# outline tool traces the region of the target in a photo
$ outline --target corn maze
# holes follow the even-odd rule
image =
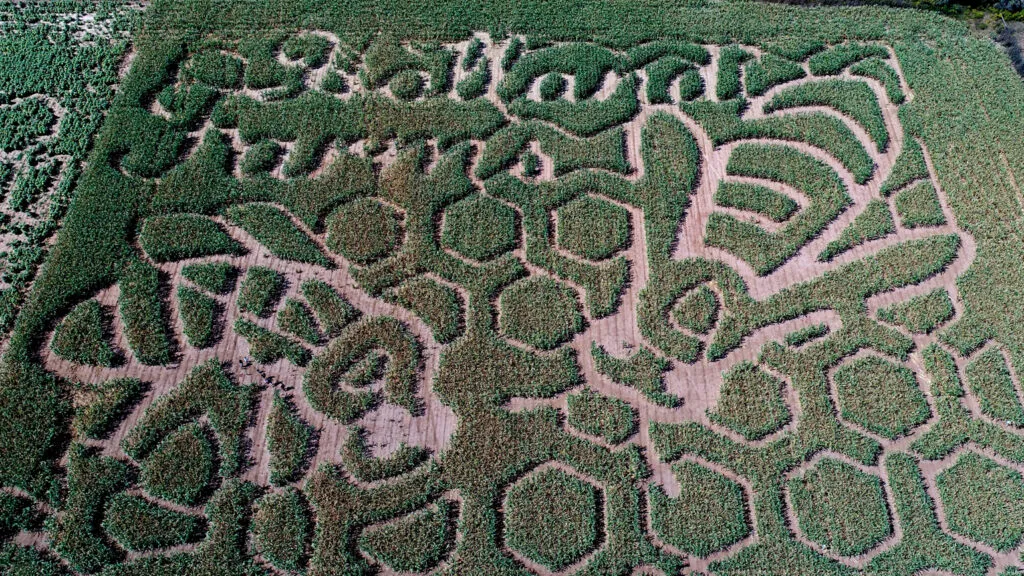
[[[355,1],[330,8],[167,0],[146,8],[123,77],[76,184],[74,200],[13,328],[0,366],[0,569],[10,574],[201,575],[310,574],[915,574],[1012,575],[1024,570],[1024,357],[1021,230],[1024,202],[1012,169],[1023,161],[1024,90],[1005,57],[943,17],[879,8],[813,9],[742,3],[674,5],[664,21],[622,31],[622,8],[595,5],[499,15],[474,4],[379,8]],[[4,113],[53,114],[49,99],[28,97],[0,106]]]

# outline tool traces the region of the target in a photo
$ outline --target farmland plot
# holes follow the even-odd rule
[[[3,548],[0,565],[101,574],[422,573],[469,574],[774,574],[911,574],[926,570],[981,575],[1023,565],[1021,515],[1002,506],[1024,491],[1023,347],[1012,320],[1022,264],[1001,257],[1019,236],[998,234],[997,213],[1021,221],[1011,161],[1024,160],[1017,147],[1002,153],[1003,187],[967,167],[960,115],[936,117],[946,101],[935,74],[956,75],[925,50],[917,23],[941,38],[952,24],[909,12],[888,37],[867,24],[888,10],[816,11],[748,4],[686,9],[696,44],[657,30],[583,41],[537,14],[537,22],[501,27],[481,14],[462,32],[439,28],[410,33],[404,16],[364,39],[328,16],[284,24],[284,12],[217,9],[185,1],[156,3],[138,35],[138,55],[100,135],[72,211],[7,347],[0,406],[10,414],[0,479],[9,488],[13,540]],[[960,111],[1000,117],[984,89],[1010,77],[1008,63],[943,45],[959,62],[996,69]],[[768,35],[742,10],[808,26],[807,39]],[[738,18],[748,32],[728,40],[699,17]],[[50,518],[40,526],[17,514],[33,505]],[[1024,89],[1007,98],[1024,111]],[[991,292],[1007,299],[997,314]]]

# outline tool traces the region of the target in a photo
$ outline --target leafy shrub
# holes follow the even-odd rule
[[[516,243],[516,215],[514,210],[496,199],[481,195],[473,195],[454,204],[445,211],[444,222],[441,237],[442,244],[469,258],[480,261],[486,261],[512,249]]]
[[[547,277],[537,277],[528,279],[515,283],[503,292],[499,300],[501,330],[509,336],[543,350],[550,350],[569,340],[584,328],[584,320],[580,312],[580,306],[575,293],[571,288]]]
[[[852,248],[872,240],[877,240],[895,232],[895,224],[887,204],[878,200],[871,200],[861,213],[855,219],[850,225],[843,230],[838,238],[828,244],[818,257],[818,261],[830,261],[840,254]]]
[[[349,427],[348,438],[340,451],[341,458],[345,468],[352,476],[362,482],[373,482],[401,475],[411,471],[427,460],[430,454],[428,450],[419,446],[400,444],[396,450],[384,458],[376,458],[371,456],[365,444],[366,430],[357,426]]]
[[[878,318],[886,322],[902,325],[912,332],[919,333],[931,333],[940,325],[954,317],[955,310],[947,292],[944,288],[938,288],[928,293],[878,311]]]
[[[805,106],[826,106],[834,108],[843,114],[850,117],[862,126],[875,143],[879,152],[884,152],[888,145],[889,137],[880,106],[873,90],[865,82],[833,79],[810,82],[783,89],[764,105],[764,112],[768,113],[789,108]]]
[[[682,298],[672,310],[672,317],[679,325],[697,334],[706,334],[715,326],[719,315],[719,305],[717,297],[712,290],[705,285],[701,285]]]
[[[428,509],[380,526],[367,528],[359,538],[359,546],[374,558],[396,571],[423,572],[430,570],[439,564],[452,543],[454,536],[450,520],[454,505],[443,499],[438,501],[436,509]]]
[[[204,523],[198,517],[164,508],[141,497],[120,493],[111,498],[106,508],[102,527],[121,545],[131,552],[140,552],[180,545],[200,540],[204,534]]]
[[[244,229],[276,256],[286,260],[314,264],[333,269],[334,265],[320,250],[307,234],[298,228],[289,217],[275,207],[263,204],[246,204],[229,208],[226,212],[227,217]]]
[[[681,399],[674,395],[665,392],[663,374],[672,368],[668,360],[657,356],[646,347],[642,347],[635,353],[624,360],[611,356],[598,343],[592,342],[591,352],[596,370],[619,384],[632,387],[640,391],[652,402],[673,409],[681,404]]]
[[[238,301],[238,309],[263,317],[269,316],[284,291],[284,278],[277,272],[269,268],[254,266],[249,268],[241,286]]]
[[[278,326],[283,330],[313,345],[318,344],[322,339],[312,314],[304,304],[297,300],[289,298],[282,309],[278,312],[277,319]]]
[[[918,386],[914,373],[908,369],[875,356],[870,356],[857,359],[839,368],[833,376],[837,388],[839,405],[843,418],[857,423],[874,433],[892,439],[905,435],[913,428],[925,422],[931,415],[928,405]]]
[[[670,499],[659,485],[651,485],[650,490],[651,520],[654,531],[661,539],[687,553],[700,557],[705,557],[744,538],[751,531],[747,520],[742,488],[734,482],[700,465],[685,460],[672,464],[672,470],[681,487],[681,497]]]
[[[309,555],[308,551],[312,528],[308,504],[302,493],[294,488],[286,488],[281,492],[277,492],[266,495],[257,502],[257,509],[253,519],[253,530],[256,547],[268,562],[280,570],[297,571],[304,569]]]
[[[106,326],[107,320],[104,316],[102,307],[97,300],[87,300],[74,308],[58,325],[54,332],[51,348],[55,354],[67,360],[81,364],[96,366],[112,366],[116,359],[116,355],[108,341]]]
[[[79,406],[72,422],[72,428],[77,435],[95,439],[103,439],[114,430],[130,409],[142,399],[145,388],[139,379],[132,378],[115,378],[102,383],[83,386],[77,394],[76,402]]]
[[[174,432],[159,444],[143,463],[140,481],[148,493],[184,506],[193,506],[202,502],[208,494],[214,471],[214,449],[201,424],[188,424]]]
[[[947,223],[935,190],[930,182],[923,182],[897,194],[895,198],[894,205],[902,225],[907,228],[913,228],[929,226],[939,226]]]
[[[270,414],[267,421],[267,444],[270,455],[270,482],[276,485],[282,485],[299,479],[310,455],[314,433],[312,428],[299,417],[291,403],[275,391]]]
[[[222,294],[230,292],[233,288],[237,270],[230,264],[222,262],[190,264],[183,267],[181,272],[182,276],[202,288],[215,294]]]
[[[567,397],[568,421],[570,425],[590,435],[600,437],[610,444],[622,443],[637,431],[638,416],[636,410],[624,401],[604,396],[586,388],[581,392]]]
[[[777,378],[748,362],[744,362],[737,365],[723,375],[723,381],[717,406],[713,411],[709,410],[708,415],[710,420],[734,430],[749,440],[759,440],[779,429],[790,420],[790,413],[781,396],[783,383]]]
[[[301,287],[303,294],[315,313],[321,327],[325,334],[332,337],[339,335],[346,326],[357,319],[361,313],[326,283],[315,279],[304,282]]]
[[[808,539],[843,556],[855,556],[865,553],[893,533],[881,483],[877,477],[864,473],[849,464],[830,458],[824,458],[801,476],[791,479],[788,484],[799,526]]]
[[[505,513],[504,533],[507,544],[527,557],[553,571],[558,571],[581,559],[594,545],[597,539],[597,517],[598,495],[594,486],[558,469],[549,469],[531,475],[512,486],[508,491],[504,505]]]
[[[241,317],[234,323],[234,332],[246,339],[249,346],[249,352],[258,363],[265,364],[271,364],[283,359],[287,359],[296,366],[304,366],[308,363],[310,356],[309,350],[293,340],[285,336],[262,327]]]
[[[189,214],[150,217],[143,223],[139,238],[140,243],[148,256],[158,262],[164,262],[222,254],[244,254],[244,248],[225,233],[217,223],[202,216]]]
[[[790,218],[799,208],[798,204],[788,196],[766,187],[747,183],[723,181],[719,185],[713,198],[714,202],[721,206],[750,211],[761,214],[776,222],[783,222]]]
[[[41,518],[35,509],[31,500],[3,492],[0,496],[0,534],[5,540],[21,531],[34,531],[41,528]],[[0,561],[0,567],[2,567],[2,561]]]
[[[401,227],[398,213],[390,207],[374,199],[361,198],[342,206],[328,218],[326,243],[329,249],[358,264],[367,265],[390,254],[401,241]]]
[[[158,271],[139,259],[129,264],[122,274],[120,284],[119,308],[129,346],[140,363],[148,365],[164,365],[170,363],[172,356],[172,345],[165,317],[165,310],[160,291]]]
[[[461,335],[464,329],[463,320],[463,301],[458,292],[447,286],[425,277],[421,277],[409,281],[385,293],[384,298],[388,301],[398,304],[412,311],[424,321],[431,330],[435,340],[442,344],[448,343]]]
[[[990,348],[966,365],[965,374],[970,389],[978,398],[981,410],[985,414],[995,419],[1024,428],[1024,409],[1017,395],[1011,374],[1001,353],[998,348]]]
[[[324,73],[321,88],[325,91],[336,94],[342,94],[348,90],[348,83],[344,77],[336,71],[331,68]]]
[[[218,304],[214,299],[186,286],[179,286],[177,293],[179,305],[179,314],[183,324],[183,331],[190,345],[196,348],[205,348],[211,346],[214,342],[216,334],[216,326],[218,311]]]
[[[942,473],[935,480],[946,511],[947,521],[952,531],[992,547],[999,552],[1009,551],[1019,544],[1024,533],[1024,517],[1021,513],[1021,504],[1024,500],[1024,480],[1020,473],[973,452],[966,452],[959,457],[955,465]]]
[[[580,257],[592,260],[604,260],[627,246],[631,236],[631,230],[629,214],[625,209],[609,202],[589,195],[583,195],[557,210],[557,240],[559,246]]]

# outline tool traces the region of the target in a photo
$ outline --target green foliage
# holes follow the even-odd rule
[[[486,261],[512,249],[516,243],[516,215],[513,209],[492,197],[480,195],[473,195],[454,204],[445,211],[441,240],[442,244],[468,258],[480,261]]]
[[[517,36],[511,39],[504,53],[500,64],[503,71],[508,71],[516,62],[522,53],[524,44],[521,38]]]
[[[792,61],[781,58],[771,53],[765,53],[760,60],[748,63],[743,70],[747,93],[751,96],[760,96],[774,86],[802,78],[807,74],[799,64]]]
[[[820,41],[816,40],[795,37],[779,40],[773,40],[764,44],[764,49],[769,52],[790,60],[797,61],[804,61],[810,56],[825,49],[825,44]]]
[[[811,341],[824,336],[831,332],[827,324],[817,324],[789,333],[785,337],[785,343],[789,346],[794,347],[798,347]]]
[[[740,78],[742,64],[751,58],[751,54],[738,46],[733,45],[722,48],[719,55],[716,93],[718,100],[728,100],[739,96],[742,88]]]
[[[918,179],[928,178],[929,174],[922,150],[917,141],[911,138],[907,138],[901,151],[889,175],[879,190],[883,197],[887,197]]]
[[[74,307],[55,329],[51,347],[54,353],[64,359],[81,364],[96,366],[112,366],[117,356],[108,341],[107,328],[108,321],[100,304],[95,300],[88,300]]]
[[[188,63],[186,69],[186,74],[198,81],[211,86],[224,89],[236,88],[241,84],[243,66],[242,61],[232,56],[224,54],[217,50],[204,50],[194,55]]]
[[[580,307],[575,291],[563,284],[547,277],[537,277],[520,281],[507,288],[502,294],[499,301],[500,312],[499,317],[502,332],[515,339],[544,350],[550,350],[566,342],[583,329],[585,321],[580,311]]]
[[[435,339],[442,344],[447,344],[462,334],[464,330],[463,319],[463,300],[456,290],[425,277],[419,277],[411,280],[385,293],[384,298],[389,301],[400,305],[416,313],[430,328]]]
[[[681,326],[697,334],[706,334],[715,326],[719,315],[719,305],[718,300],[713,291],[704,284],[684,296],[677,305],[672,308],[672,318]]]
[[[956,312],[945,288],[938,288],[928,293],[910,299],[906,301],[878,311],[878,318],[889,323],[900,324],[912,332],[922,334],[931,333],[939,326],[952,318]]]
[[[120,545],[132,552],[140,552],[180,545],[198,541],[205,534],[204,523],[198,517],[164,508],[147,500],[143,497],[121,493],[112,497],[107,505],[104,516],[103,527]]]
[[[261,204],[246,204],[229,208],[226,212],[227,217],[244,229],[276,256],[283,259],[319,265],[328,268],[334,268],[333,262],[325,256],[307,234],[297,227],[288,216],[273,206]]]
[[[165,262],[221,254],[230,254],[235,255],[244,253],[244,248],[225,233],[217,223],[204,217],[190,214],[179,214],[149,218],[143,223],[139,237],[140,243],[148,256],[158,262]]]
[[[272,484],[281,485],[300,479],[310,455],[314,433],[312,428],[302,420],[291,403],[275,391],[270,414],[267,421],[267,444],[270,455],[270,480]]]
[[[265,139],[253,144],[242,158],[239,166],[243,174],[251,176],[263,173],[268,173],[276,164],[283,152],[282,147],[273,140]]]
[[[234,385],[225,373],[224,367],[215,360],[210,360],[192,369],[188,376],[170,392],[162,396],[147,409],[137,424],[122,441],[122,447],[126,453],[137,461],[143,461],[169,434],[205,415],[216,434],[220,455],[220,475],[227,478],[241,469],[244,452],[244,435],[255,396],[255,387]]]
[[[196,348],[205,348],[210,346],[215,342],[218,310],[218,304],[214,299],[186,286],[179,286],[177,293],[179,314],[183,324],[183,331],[190,345]]]
[[[464,70],[470,70],[475,65],[482,55],[485,48],[483,41],[476,37],[473,37],[468,44],[465,55],[461,61],[461,65]]]
[[[254,314],[261,317],[268,317],[278,302],[285,288],[283,276],[272,269],[258,266],[249,268],[242,282],[238,299],[238,306],[240,310]]]
[[[344,422],[352,421],[371,407],[377,400],[376,393],[368,391],[353,392],[334,385],[340,377],[372,350],[383,349],[389,357],[383,392],[389,401],[415,413],[419,411],[419,401],[415,396],[419,366],[422,359],[419,342],[402,323],[392,317],[376,316],[350,325],[319,354],[314,358],[303,378],[303,390],[313,407],[331,417]]]
[[[46,553],[31,547],[23,547],[5,543],[0,546],[0,567],[7,576],[66,576],[71,572],[57,559]]]
[[[233,289],[237,271],[232,265],[224,262],[215,262],[211,263],[204,263],[190,264],[183,267],[181,272],[182,276],[202,288],[215,294],[223,294],[229,292]]]
[[[105,504],[110,497],[128,487],[132,474],[128,466],[120,461],[100,455],[80,444],[76,443],[69,448],[67,470],[67,495],[62,515],[53,518],[47,528],[52,544],[52,549],[69,563],[70,567],[77,572],[96,572],[107,564],[120,560],[121,554],[107,542],[100,530],[100,522]]]
[[[837,369],[833,376],[838,394],[838,401],[842,417],[858,424],[876,434],[892,439],[905,435],[913,428],[925,422],[931,415],[928,405],[918,386],[914,373],[906,368],[875,356],[867,356],[852,361]]]
[[[454,56],[452,52],[435,44],[420,44],[420,54],[415,54],[399,44],[394,37],[382,36],[372,43],[364,54],[365,72],[365,82],[372,88],[381,87],[403,71],[408,73],[425,71],[430,79],[429,95],[440,95],[447,91],[449,72],[452,66]],[[393,93],[395,86],[391,86]]]
[[[858,61],[871,57],[888,58],[889,54],[885,48],[879,45],[871,44],[851,44],[838,45],[813,55],[808,62],[811,73],[816,76],[825,76],[838,74],[845,68]]]
[[[601,395],[587,388],[581,392],[567,397],[568,412],[567,417],[570,425],[590,435],[600,437],[610,444],[618,444],[625,441],[637,431],[638,417],[637,411],[624,401]]]
[[[268,562],[278,569],[288,571],[300,571],[305,568],[309,554],[309,542],[312,532],[312,524],[308,505],[302,493],[294,488],[286,488],[281,492],[275,492],[262,497],[258,502],[252,525],[256,547]]]
[[[0,496],[0,537],[6,539],[22,531],[37,531],[41,526],[41,517],[35,509],[31,500],[3,492]]]
[[[497,88],[498,94],[504,102],[508,103],[524,95],[533,81],[546,74],[554,73],[560,75],[564,74],[574,76],[574,97],[578,102],[590,97],[599,87],[606,73],[620,66],[619,58],[606,48],[586,43],[571,43],[555,47],[547,48],[522,55],[509,69]]]
[[[634,73],[622,79],[612,95],[604,100],[589,99],[572,102],[565,99],[540,102],[523,98],[517,98],[508,105],[508,112],[524,119],[535,119],[552,123],[576,136],[585,137],[591,136],[625,122],[635,116],[639,108],[637,93],[637,78]],[[581,90],[580,77],[577,75],[575,87],[577,93]]]
[[[805,83],[784,89],[764,105],[765,113],[802,106],[824,106],[831,107],[848,116],[860,124],[875,143],[879,152],[884,152],[888,145],[889,136],[877,98],[869,86],[865,82],[833,79]]]
[[[841,181],[832,169],[820,161],[804,154],[791,147],[772,144],[742,144],[733,151],[726,168],[728,174],[766,179],[788,184],[801,191],[811,200],[811,205],[801,211],[778,232],[770,233],[758,226],[718,212],[711,214],[705,232],[705,243],[722,248],[749,262],[759,276],[769,274],[788,260],[803,246],[815,237],[851,203]]]
[[[313,345],[319,344],[322,339],[312,314],[302,302],[291,298],[285,301],[284,307],[277,313],[277,323],[281,329]]]
[[[456,91],[460,98],[464,100],[470,100],[484,95],[491,81],[490,62],[488,58],[485,57],[480,59],[477,68],[465,78],[456,85]]]
[[[744,501],[743,490],[737,483],[693,462],[680,461],[672,465],[672,471],[681,486],[680,497],[670,498],[659,485],[650,485],[651,522],[655,533],[664,541],[687,553],[700,557],[705,557],[742,539],[750,532]]]
[[[165,319],[165,310],[160,291],[158,270],[140,260],[136,260],[129,264],[121,276],[119,306],[120,316],[123,322],[129,346],[140,363],[148,365],[164,365],[170,363],[172,356],[172,344],[167,323]]]
[[[308,363],[310,356],[310,351],[297,342],[281,334],[271,331],[243,318],[238,318],[234,325],[234,331],[246,340],[249,346],[249,351],[255,361],[261,364],[272,364],[282,359],[286,359],[296,366],[304,366]]]
[[[590,260],[605,260],[628,245],[631,235],[631,230],[629,214],[625,209],[602,199],[588,195],[583,195],[557,210],[557,233],[558,245],[575,255]]]
[[[812,541],[843,556],[857,556],[866,552],[892,534],[892,529],[881,483],[877,477],[867,474],[844,462],[830,458],[824,458],[800,476],[792,478],[788,483],[789,489],[800,530]]]
[[[644,69],[647,74],[647,100],[653,104],[667,104],[671,103],[670,85],[674,79],[679,78],[685,74],[687,79],[685,82],[680,78],[680,91],[682,100],[690,100],[697,96],[693,87],[692,76],[689,72],[695,72],[693,64],[686,60],[675,57],[666,57],[653,62]],[[696,80],[698,89],[703,89],[703,83],[698,74]]]
[[[871,200],[861,213],[855,219],[852,223],[843,230],[838,238],[828,244],[818,257],[818,261],[830,261],[840,254],[850,249],[866,242],[879,239],[895,232],[895,224],[887,204],[879,200]]]
[[[666,393],[663,374],[671,368],[671,362],[656,355],[644,346],[626,359],[616,358],[605,351],[603,347],[593,341],[591,351],[596,370],[619,384],[635,388],[643,393],[650,401],[662,406],[673,408],[681,405],[681,399],[674,395]]]
[[[779,429],[790,420],[790,413],[782,398],[783,382],[750,362],[742,362],[724,374],[718,403],[714,411],[707,412],[710,420],[734,430],[749,440],[759,440]]]
[[[303,33],[288,38],[282,45],[281,50],[288,59],[295,60],[302,58],[305,65],[309,68],[318,68],[326,63],[332,46],[330,41],[326,38],[317,34]]]
[[[721,206],[750,211],[761,214],[776,222],[783,222],[790,218],[798,209],[799,205],[788,196],[766,187],[749,183],[721,181],[713,198],[715,203]]]
[[[558,571],[581,559],[595,545],[597,538],[598,495],[594,486],[559,469],[547,469],[529,476],[515,484],[508,490],[504,504],[505,514],[504,534],[508,546],[534,561],[554,571]]]
[[[358,318],[361,313],[342,297],[329,285],[316,279],[305,281],[301,287],[304,296],[316,315],[321,328],[326,335],[332,337],[339,335],[343,328]]]
[[[1020,427],[1024,427],[1024,410],[1019,399],[1008,367],[999,348],[990,348],[968,363],[965,369],[965,375],[971,391],[978,397],[981,411],[992,418]]]
[[[542,100],[547,101],[556,100],[564,95],[567,85],[564,76],[561,74],[552,72],[544,76],[541,81],[539,87],[539,93]]]
[[[436,508],[428,508],[384,525],[369,528],[363,532],[359,539],[359,546],[371,556],[395,571],[424,572],[430,570],[438,565],[451,545],[454,538],[450,517],[455,511],[455,505],[443,499],[437,502]]]
[[[947,223],[936,192],[930,182],[923,182],[917,185],[898,193],[894,201],[894,205],[902,225],[907,228],[914,228],[928,226],[939,226]]]
[[[339,452],[346,471],[361,482],[373,482],[395,477],[410,472],[426,460],[431,453],[427,450],[418,446],[412,446],[401,443],[397,449],[386,457],[382,458],[376,458],[371,456],[365,444],[366,431],[358,426],[350,427],[348,438]]]
[[[401,240],[400,216],[392,207],[373,199],[363,198],[344,205],[331,215],[327,222],[327,238],[326,243],[329,249],[358,264],[364,265],[369,264],[391,253]]]
[[[525,150],[532,139],[540,144],[541,151],[551,157],[554,173],[557,177],[578,170],[590,168],[602,169],[622,174],[628,173],[631,169],[624,155],[624,131],[620,126],[588,138],[572,138],[540,122],[522,122],[509,125],[492,136],[482,154],[476,168],[476,175],[482,179],[487,179],[504,170],[512,167],[518,158],[522,163],[524,176],[531,177],[540,174],[540,161],[532,152]]]
[[[79,406],[72,422],[72,428],[76,435],[94,439],[103,439],[114,430],[132,407],[140,401],[145,391],[145,386],[137,378],[115,378],[102,383],[83,386],[77,393],[77,402]]]
[[[423,92],[425,81],[418,71],[412,70],[404,70],[395,74],[390,80],[388,86],[394,96],[400,100],[408,101],[413,100],[421,96]]]
[[[140,480],[148,493],[184,506],[193,506],[201,503],[207,497],[214,470],[214,450],[205,430],[200,424],[188,424],[172,433],[156,447],[143,464]]]
[[[1021,474],[974,452],[967,452],[960,456],[955,465],[939,475],[936,480],[950,529],[959,534],[992,547],[999,552],[1006,552],[1016,547],[1024,534],[1024,517],[1020,508],[1024,498],[1024,479]]]
[[[902,89],[899,76],[893,68],[882,59],[876,57],[872,57],[861,61],[851,66],[849,70],[851,74],[871,78],[878,81],[883,87],[890,101],[894,104],[898,105],[904,103],[905,99],[905,95]]]

